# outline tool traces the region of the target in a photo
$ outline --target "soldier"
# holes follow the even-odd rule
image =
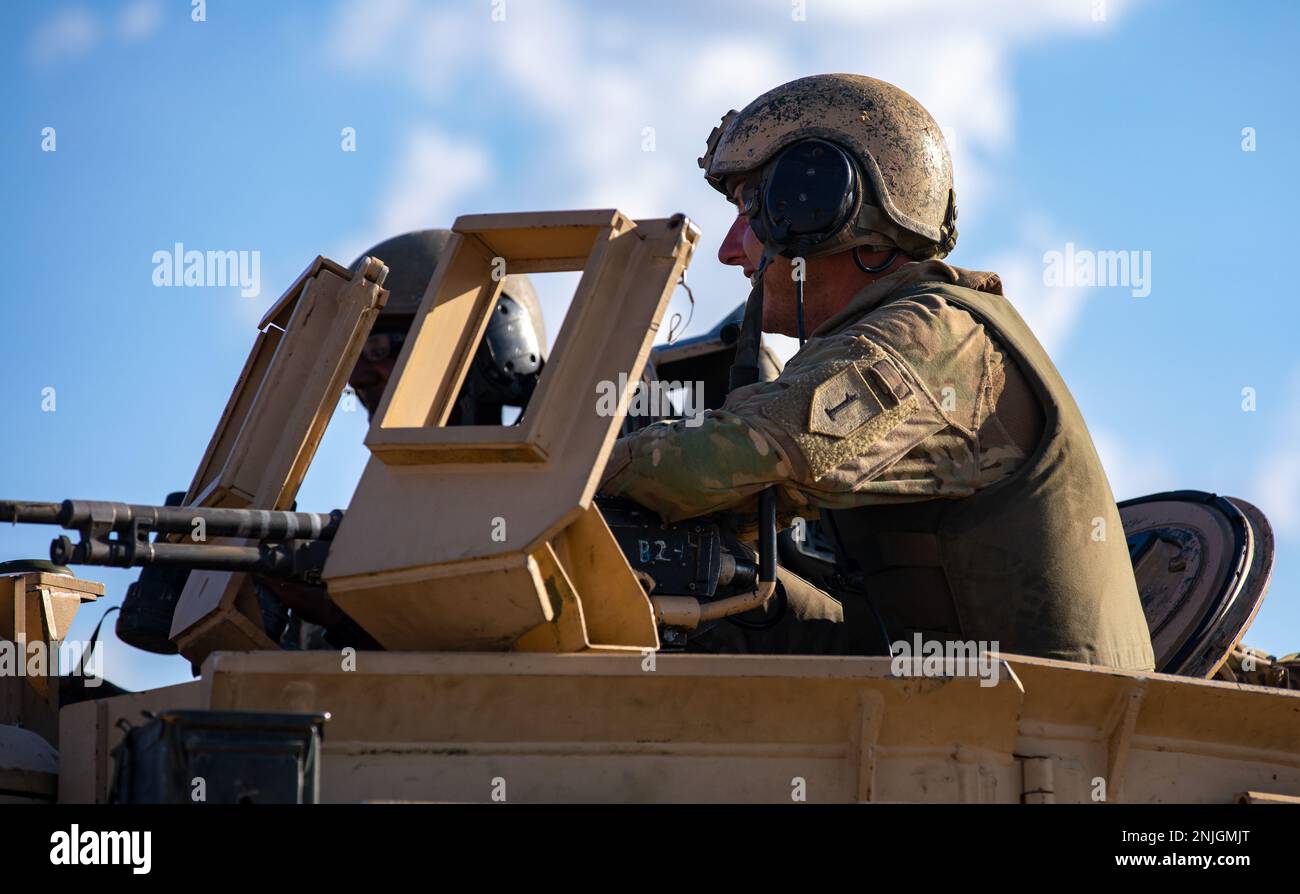
[[[507,275],[499,300],[447,425],[500,425],[504,406],[524,407],[533,390],[545,361],[545,334],[539,299],[527,275]],[[371,417],[376,411],[439,259],[452,235],[449,229],[428,229],[401,234],[375,245],[354,261],[354,269],[367,256],[381,259],[390,269],[383,286],[390,292],[387,302],[377,317],[348,383]],[[377,644],[328,598],[326,587],[259,577],[259,602],[269,634],[281,629],[284,644],[311,647],[354,645],[361,648],[378,648]]]
[[[507,275],[503,284],[502,295],[448,424],[501,424],[503,406],[521,407],[527,402],[545,361],[545,333],[539,299],[527,275]],[[390,270],[384,284],[390,295],[375,323],[348,382],[370,415],[376,410],[439,258],[451,236],[451,230],[427,229],[404,234],[385,240],[363,253],[353,266],[369,255],[383,260]]]
[[[527,276],[506,276],[502,294],[448,424],[502,424],[504,406],[524,407],[545,363],[545,333],[538,298]],[[449,230],[431,229],[402,234],[375,245],[354,262],[354,268],[366,256],[378,257],[390,267],[385,284],[389,299],[376,320],[348,382],[362,405],[373,415],[381,399],[439,257],[451,236]],[[325,587],[258,576],[254,583],[266,633],[287,648],[374,647],[378,645],[330,600]],[[188,576],[187,569],[154,566],[143,569],[139,581],[128,590],[116,630],[121,639],[148,651],[174,655],[176,648],[169,635],[177,600]],[[169,495],[168,505],[180,505],[184,492]]]
[[[447,424],[454,425],[502,425],[504,406],[524,407],[544,366],[545,334],[538,297],[527,275],[507,275],[502,294]],[[452,235],[448,229],[429,229],[406,233],[381,242],[365,252],[354,263],[354,268],[367,256],[381,259],[390,269],[383,286],[389,291],[388,300],[377,318],[348,383],[371,417],[376,411],[440,257]],[[377,644],[328,598],[326,587],[259,577],[259,602],[268,632],[289,646],[318,647],[353,645],[362,648],[377,648]]]
[[[781,621],[758,633],[748,615],[694,633],[692,648],[716,651],[882,653],[896,640],[982,641],[1008,652],[1142,670],[1154,667],[1152,649],[1116,505],[1087,428],[1069,391],[1041,345],[1004,296],[998,276],[943,264],[958,238],[950,158],[938,125],[914,98],[888,83],[857,75],[804,77],[776,88],[723,119],[700,162],[707,180],[737,206],[739,212],[719,251],[719,259],[763,283],[763,330],[809,338],[775,381],[738,388],[697,427],[658,423],[616,442],[601,492],[633,499],[672,521],[722,511],[753,512],[756,493],[775,485],[782,519],[819,517],[836,549],[836,601],[788,573],[781,580],[790,607]]]

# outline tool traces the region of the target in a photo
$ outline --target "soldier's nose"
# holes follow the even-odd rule
[[[748,262],[744,249],[744,239],[745,233],[749,226],[747,217],[742,214],[738,214],[722,243],[718,252],[718,258],[722,264],[734,266],[745,266]]]

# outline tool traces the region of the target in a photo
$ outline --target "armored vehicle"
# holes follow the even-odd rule
[[[1300,800],[1300,694],[1284,688],[1294,659],[1273,660],[1240,644],[1266,590],[1274,549],[1267,519],[1247,501],[1194,491],[1158,494],[1119,506],[1158,660],[1156,672],[1133,672],[996,652],[844,656],[694,654],[681,649],[682,631],[746,611],[771,596],[776,559],[815,583],[833,564],[814,520],[776,538],[772,520],[763,521],[758,556],[731,553],[707,519],[667,525],[643,508],[597,498],[599,475],[638,391],[660,380],[704,382],[704,406],[717,407],[742,328],[734,315],[703,337],[651,350],[664,310],[700,238],[685,216],[641,221],[613,210],[464,216],[457,220],[365,439],[371,456],[348,507],[331,514],[296,511],[296,493],[386,293],[383,258],[348,267],[318,257],[269,310],[189,489],[166,507],[84,502],[0,504],[0,519],[69,527],[52,545],[52,564],[12,566],[0,579],[0,636],[11,648],[56,650],[78,608],[103,596],[103,586],[73,575],[64,562],[146,567],[135,596],[156,598],[131,624],[164,623],[165,632],[138,642],[182,654],[196,669],[195,681],[142,692],[79,688],[52,674],[0,675],[0,799],[37,802],[688,801],[749,802],[1208,802]],[[521,416],[511,425],[447,425],[502,288],[501,265],[511,273],[583,271],[571,306]],[[296,588],[322,589],[356,629],[329,628],[316,648],[286,648],[267,623],[267,607]],[[597,398],[618,382],[614,412]]]

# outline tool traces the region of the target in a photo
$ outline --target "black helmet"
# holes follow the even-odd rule
[[[527,275],[507,275],[503,289],[448,424],[500,424],[501,406],[523,406],[531,395],[544,364],[546,340],[540,301]],[[375,245],[354,262],[354,269],[365,256],[378,258],[390,268],[384,284],[390,295],[374,326],[353,379],[354,391],[372,413],[387,383],[387,375],[368,377],[360,375],[363,365],[396,358],[441,255],[452,235],[449,229],[429,229],[402,234]]]

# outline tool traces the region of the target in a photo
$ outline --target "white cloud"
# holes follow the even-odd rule
[[[121,39],[128,42],[142,39],[150,36],[157,31],[162,21],[162,8],[159,0],[135,0],[123,8],[118,17],[118,34]]]
[[[993,0],[986,2],[807,0],[807,22],[793,22],[784,4],[756,5],[750,0],[731,0],[720,14],[717,6],[675,6],[665,11],[553,0],[508,3],[506,21],[492,21],[490,4],[418,6],[412,2],[345,0],[335,21],[333,43],[351,48],[343,60],[348,70],[384,78],[398,75],[412,92],[437,104],[465,95],[502,97],[526,140],[525,159],[530,171],[545,171],[544,182],[523,182],[521,172],[509,169],[504,197],[516,197],[526,188],[534,208],[619,207],[635,216],[686,211],[705,234],[690,275],[700,302],[690,331],[708,329],[748,293],[742,276],[710,260],[731,218],[731,209],[703,183],[694,161],[723,113],[794,77],[828,71],[855,71],[892,81],[917,97],[955,139],[953,150],[963,231],[1002,225],[984,216],[985,198],[1001,191],[996,164],[1014,144],[1016,121],[1013,54],[1018,46],[1069,36],[1102,35],[1129,4],[1110,1],[1105,22],[1092,22],[1093,3],[1082,0]],[[1015,252],[1003,274],[1019,290],[1012,295],[1049,343],[1063,344],[1078,317],[1082,294],[1042,292],[1039,254]],[[642,151],[645,127],[655,128],[655,152]],[[686,311],[684,300],[678,295],[671,310]]]
[[[1279,536],[1300,537],[1300,445],[1300,401],[1300,370],[1293,377],[1284,406],[1286,415],[1257,470],[1251,491],[1252,501],[1258,503]],[[1259,397],[1261,408],[1267,406],[1268,395]]]
[[[1013,246],[994,255],[986,269],[998,272],[1003,281],[1005,294],[1052,357],[1062,350],[1081,315],[1088,295],[1088,289],[1074,286],[1048,286],[1044,280],[1043,252],[1065,244],[1057,234],[1057,228],[1048,221],[1042,213],[1035,212],[1026,215],[1018,231],[1017,241]]]
[[[383,63],[391,51],[393,43],[400,38],[403,23],[416,9],[412,0],[368,0],[368,2],[348,2],[343,4],[332,29],[331,57],[350,68],[363,69],[370,65]]]
[[[1291,442],[1283,448],[1274,449],[1259,472],[1253,493],[1262,495],[1258,501],[1279,535],[1294,537],[1300,534],[1300,458],[1295,449],[1296,437],[1300,437],[1300,426],[1296,426]]]
[[[98,47],[103,36],[104,28],[96,14],[84,7],[67,7],[57,11],[36,27],[28,48],[29,61],[38,69],[49,69],[62,62],[86,55]],[[158,31],[163,19],[161,0],[132,0],[118,10],[114,27],[117,38],[123,43],[132,43],[149,37]]]
[[[94,15],[86,9],[78,7],[69,7],[57,11],[36,28],[29,46],[29,58],[36,67],[47,68],[65,60],[85,54],[94,48],[100,38],[100,28]]]
[[[330,56],[348,71],[373,72],[396,78],[427,97],[440,98],[464,79],[473,77],[477,71],[490,78],[500,63],[492,54],[483,52],[486,34],[473,28],[489,22],[486,8],[474,3],[428,6],[409,0],[349,0],[341,5],[330,32]]]
[[[1015,39],[1035,38],[1044,30],[1100,29],[1112,24],[1134,5],[1133,0],[1036,0],[1031,5],[1019,0],[983,0],[978,4],[962,0],[874,0],[870,4],[857,0],[810,0],[808,20],[812,24],[824,19],[840,24],[862,24],[902,26],[915,29],[917,21],[924,21],[927,28],[991,29]],[[1100,20],[1094,14],[1099,10],[1103,11]],[[746,0],[731,0],[738,6]]]
[[[1114,431],[1102,428],[1093,428],[1091,433],[1116,500],[1120,501],[1176,488],[1175,474],[1160,448],[1154,445],[1147,446],[1135,445]]]
[[[342,264],[348,264],[364,251],[387,238],[417,229],[448,227],[459,214],[475,210],[465,207],[466,197],[488,182],[492,167],[488,152],[476,143],[456,140],[433,128],[422,125],[408,134],[381,193],[373,220],[362,228],[347,233],[327,251],[327,256]]]
[[[1006,296],[1023,318],[1050,356],[1054,356],[1061,351],[1080,316],[1086,299],[1086,290],[1076,287],[1051,287],[1043,284],[1042,275],[1041,249],[1031,245],[1023,245],[1016,249],[996,255],[988,268],[1000,274]]]
[[[381,204],[377,220],[383,238],[410,230],[445,225],[460,211],[459,203],[466,195],[487,182],[491,165],[486,152],[475,143],[455,140],[429,127],[420,127],[408,136]]]

